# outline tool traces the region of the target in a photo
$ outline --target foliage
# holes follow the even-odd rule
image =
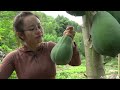
[[[82,33],[77,33],[77,31],[74,37],[74,40],[76,43],[78,47],[78,48],[80,52],[80,48],[81,46],[80,45],[82,37]]]
[[[14,70],[12,74],[9,78],[10,79],[18,79],[15,71]]]
[[[50,41],[57,42],[57,36],[55,35],[49,34],[45,34],[43,38],[43,39],[45,42]]]
[[[12,51],[12,49],[10,49],[6,44],[5,46],[4,44],[0,46],[0,48],[3,52],[4,50],[4,54],[5,53]]]
[[[85,49],[84,44],[83,37],[81,37],[80,48],[80,50],[83,56],[85,56]]]
[[[15,36],[13,32],[13,27],[12,23],[13,25],[13,20],[15,16],[17,13],[18,12],[12,11],[7,12],[9,11],[0,11],[0,22],[1,20],[0,27],[0,47],[3,48],[4,52],[7,52],[11,50],[9,49],[13,49],[16,48],[16,41]]]
[[[55,29],[57,33],[57,36],[60,37],[64,34],[63,33],[67,26],[74,26],[74,28],[76,31],[80,31],[81,29],[80,25],[79,25],[73,21],[72,21],[67,18],[63,16],[58,15],[55,19],[55,20],[59,26],[60,27],[58,27]]]

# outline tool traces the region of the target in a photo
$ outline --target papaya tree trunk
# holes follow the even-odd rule
[[[92,23],[93,14],[89,14],[91,13],[88,11],[86,11],[86,14],[82,17],[83,21],[83,25],[82,32],[84,42],[85,50],[86,64],[86,70],[87,78],[90,79],[96,79],[103,78],[105,77],[104,66],[103,68],[103,64],[102,60],[103,62],[101,55],[96,52],[92,46],[92,44],[90,32],[91,27]]]

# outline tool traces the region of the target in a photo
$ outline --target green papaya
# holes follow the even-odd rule
[[[73,53],[72,39],[70,36],[64,35],[66,36],[62,36],[62,37],[58,42],[53,48],[51,52],[51,57],[52,61],[56,63],[58,65],[65,65],[69,63],[72,57]]]
[[[120,11],[106,11],[109,12],[120,24]]]
[[[93,47],[96,51],[102,55],[104,55],[114,57],[119,53],[120,53],[120,25],[116,19],[109,13],[105,11],[100,11],[96,13],[93,18],[93,21],[91,29],[91,34]]]
[[[75,16],[81,16],[85,15],[85,11],[65,11],[69,14]]]

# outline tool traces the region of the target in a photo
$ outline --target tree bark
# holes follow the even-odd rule
[[[86,70],[87,78],[90,79],[97,79],[104,78],[105,76],[105,74],[103,64],[101,55],[96,52],[92,46],[91,36],[90,34],[91,30],[90,32],[91,28],[93,15],[89,13],[91,12],[87,11],[86,10],[86,14],[82,17],[83,21],[83,25],[82,32],[84,42],[85,50],[86,64]]]

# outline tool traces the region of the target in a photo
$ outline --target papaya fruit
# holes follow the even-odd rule
[[[119,53],[120,53],[120,25],[116,19],[109,13],[106,11],[100,11],[98,12],[94,15],[91,29],[91,36],[93,47],[96,51],[102,55],[114,57]]]
[[[75,16],[81,16],[85,15],[85,11],[65,11],[69,14]]]
[[[106,11],[109,12],[120,24],[120,11]]]
[[[58,65],[65,65],[69,63],[72,57],[73,53],[73,45],[72,38],[69,36],[65,35],[63,36],[62,36],[58,42],[53,48],[51,51],[51,54],[50,54],[52,61],[56,63]]]

